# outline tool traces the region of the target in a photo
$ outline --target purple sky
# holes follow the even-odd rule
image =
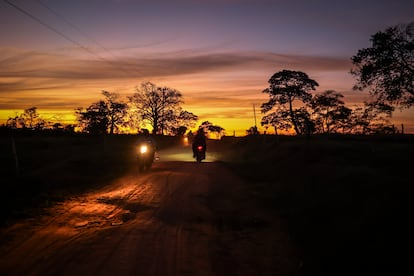
[[[344,94],[347,102],[353,105],[363,100],[367,93],[353,92],[354,79],[348,74],[351,67],[350,59],[359,49],[370,46],[371,35],[390,26],[414,21],[414,1],[403,0],[387,1],[365,1],[233,0],[178,0],[154,0],[144,1],[122,0],[67,0],[0,0],[0,120],[11,116],[10,112],[34,106],[46,113],[60,112],[73,113],[73,109],[80,106],[84,107],[101,98],[100,90],[117,92],[125,96],[132,94],[135,87],[143,81],[150,81],[177,89],[183,93],[186,109],[200,116],[200,120],[209,120],[224,127],[230,135],[234,130],[240,134],[254,123],[252,117],[252,105],[260,106],[268,98],[261,92],[267,85],[267,81],[272,74],[283,69],[301,70],[320,83],[317,93],[331,88]],[[404,122],[413,133],[412,111],[401,113],[397,111],[394,117],[395,123]],[[6,2],[14,3],[29,15],[18,10]]]

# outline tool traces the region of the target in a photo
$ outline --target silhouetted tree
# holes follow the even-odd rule
[[[341,99],[343,95],[332,90],[328,90],[320,94],[315,95],[310,102],[309,105],[312,108],[313,118],[315,125],[319,132],[324,133],[330,133],[342,128],[343,126],[341,123],[345,121],[352,111],[349,108],[345,107],[344,103]]]
[[[198,116],[190,112],[184,110],[182,111],[181,111],[178,117],[178,119],[179,125],[184,126],[188,128],[190,127],[194,127],[198,119]]]
[[[130,104],[132,105],[132,112],[135,112],[144,122],[148,122],[152,127],[152,134],[162,134],[167,126],[169,121],[175,121],[181,112],[180,105],[182,102],[182,97],[181,93],[174,89],[166,87],[159,87],[150,82],[145,82],[138,88],[136,93],[129,97]]]
[[[165,116],[165,121],[162,127],[162,133],[173,135],[177,135],[177,131],[183,126],[186,130],[190,127],[194,127],[197,120],[198,120],[198,116],[190,112],[183,110],[182,110],[180,106],[176,111],[170,110]]]
[[[316,128],[315,129],[315,124],[311,117],[310,113],[307,111],[306,107],[300,107],[302,108],[294,109],[293,114],[295,115],[293,115],[296,121],[297,127],[299,131],[300,135],[301,134],[309,135],[315,132]]]
[[[48,127],[48,125],[46,121],[40,117],[40,116],[37,111],[37,107],[32,107],[24,110],[24,113],[19,114],[21,115],[17,115],[14,117],[9,117],[6,123],[6,126],[11,129],[16,129],[21,128],[26,129],[41,130]]]
[[[246,130],[247,135],[258,135],[259,133],[258,128],[257,130],[257,126],[254,126],[250,127],[250,128]]]
[[[25,109],[23,114],[21,114],[21,118],[22,117],[24,122],[24,126],[31,129],[34,129],[37,122],[38,117],[39,119],[39,115],[37,112],[37,108],[35,107],[30,107],[32,108]]]
[[[126,117],[125,115],[123,125],[132,133],[140,133],[143,128],[145,128],[145,124],[142,119],[140,115],[135,112],[133,107],[129,104],[128,103],[128,107]]]
[[[41,118],[37,118],[34,125],[33,129],[38,130],[40,130],[49,129],[51,125],[51,122],[49,122]]]
[[[220,139],[223,134],[225,129],[220,126],[216,125],[213,125],[209,127],[209,129],[210,133],[214,133],[216,134],[216,138],[219,139]]]
[[[353,56],[352,60],[354,67],[351,72],[357,79],[357,83],[353,89],[360,90],[367,88],[376,101],[383,104],[394,105],[407,108],[411,107],[414,103],[414,22],[407,25],[400,25],[388,28],[383,32],[378,32],[371,37],[372,46],[358,51],[357,55]]]
[[[20,127],[21,125],[20,121],[20,117],[16,115],[15,117],[9,117],[7,121],[6,122],[6,127],[10,129],[16,129]]]
[[[173,120],[169,121],[168,128],[169,133],[177,136],[181,136],[184,135],[188,128],[190,128],[194,127],[198,119],[198,116],[190,112],[183,110],[182,110],[177,117],[173,118]]]
[[[83,131],[87,132],[91,134],[106,134],[109,126],[109,119],[108,106],[105,101],[101,100],[89,106],[85,111],[81,108],[76,109],[75,111],[79,125]]]
[[[186,134],[187,129],[188,128],[184,126],[180,126],[180,127],[172,129],[172,134],[176,136],[184,136],[185,132]]]
[[[225,129],[220,126],[216,125],[214,125],[210,122],[209,121],[205,121],[201,123],[200,128],[202,128],[205,132],[210,133],[216,133],[216,136],[218,140],[223,134]]]
[[[352,128],[352,124],[350,120],[351,115],[353,110],[345,106],[339,106],[339,107],[335,109],[332,113],[332,120],[333,124],[331,126],[331,131],[337,133],[343,133],[347,132]]]
[[[113,93],[106,91],[102,91],[102,93],[105,97],[105,99],[92,104],[85,111],[81,108],[76,109],[75,112],[77,116],[78,123],[82,130],[92,134],[104,134],[108,133],[113,134],[115,130],[118,130],[120,126],[122,126],[124,117],[126,116],[127,110],[127,105],[119,100],[119,94]]]
[[[307,74],[300,71],[283,70],[274,74],[268,81],[269,85],[263,92],[269,94],[270,100],[267,102],[262,104],[261,108],[263,113],[266,113],[270,111],[276,106],[277,112],[283,111],[281,115],[289,121],[298,135],[303,134],[298,122],[304,118],[295,116],[302,116],[304,112],[294,108],[294,103],[296,100],[307,104],[312,98],[310,91],[315,89],[318,83],[312,79],[309,78]]]
[[[389,133],[388,129],[394,129],[388,119],[393,110],[390,106],[381,104],[377,102],[365,102],[363,107],[358,107],[353,110],[349,118],[350,120],[349,124],[351,125],[349,129],[351,133],[358,134],[366,134],[385,133],[385,132]]]
[[[210,126],[211,127],[213,124],[211,122],[207,121],[203,121],[200,126],[199,128],[202,128],[207,132]]]
[[[105,97],[106,106],[107,106],[109,126],[109,133],[112,134],[114,133],[114,130],[117,130],[123,125],[124,119],[127,113],[127,104],[122,102],[119,98],[120,98],[119,94],[106,91],[102,91],[102,93]]]
[[[292,125],[289,119],[289,111],[285,110],[283,106],[279,106],[276,111],[262,117],[261,124],[263,126],[273,126],[275,129],[275,134],[278,134],[278,130],[283,130],[287,131],[291,129]]]

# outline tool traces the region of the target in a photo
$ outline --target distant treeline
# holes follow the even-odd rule
[[[148,82],[142,84],[132,96],[128,97],[128,102],[123,101],[119,94],[106,91],[101,91],[104,98],[92,104],[86,108],[79,107],[74,110],[76,117],[76,124],[66,125],[56,122],[51,122],[43,119],[37,111],[37,107],[26,108],[23,113],[9,118],[3,127],[10,129],[49,130],[71,132],[75,131],[92,134],[106,134],[137,133],[142,129],[148,126],[152,129],[152,134],[162,134],[175,135],[185,133],[189,127],[194,127],[195,123],[198,119],[196,115],[181,108],[182,101],[182,97],[181,93],[174,89],[166,87],[159,87],[152,83]]]

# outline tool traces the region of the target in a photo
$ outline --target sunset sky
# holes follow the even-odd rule
[[[351,66],[350,58],[361,48],[369,47],[371,35],[396,24],[413,22],[414,18],[414,0],[341,0],[165,0],[0,0],[0,123],[26,108],[36,106],[42,117],[67,123],[74,118],[74,108],[85,107],[102,98],[101,91],[105,90],[118,93],[124,97],[132,95],[141,82],[150,81],[160,86],[167,86],[179,90],[183,95],[185,109],[199,116],[201,122],[207,120],[226,129],[227,135],[244,135],[246,129],[254,125],[253,105],[256,106],[258,124],[261,118],[260,105],[269,98],[261,91],[267,87],[267,81],[275,72],[285,69],[303,71],[319,83],[318,92],[332,89],[345,95],[346,104],[351,107],[366,99],[367,93],[351,91],[355,81],[349,73]],[[404,123],[406,132],[414,133],[414,110],[396,111],[392,119],[395,124]]]

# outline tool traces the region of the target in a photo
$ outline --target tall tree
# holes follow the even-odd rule
[[[414,22],[406,25],[399,25],[391,27],[382,32],[378,32],[371,37],[372,47],[361,49],[352,59],[354,67],[350,72],[357,78],[357,83],[354,88],[356,90],[362,90],[368,87],[370,93],[376,101],[385,104],[407,108],[411,107],[414,103]]]
[[[287,110],[282,115],[289,121],[298,135],[303,134],[299,125],[299,121],[302,120],[303,110],[296,112],[294,111],[299,110],[294,105],[295,101],[303,102],[302,104],[310,102],[312,98],[311,90],[315,90],[315,88],[319,84],[314,80],[309,78],[306,73],[299,71],[284,70],[276,73],[268,80],[269,87],[262,91],[268,94],[270,98],[268,102],[262,104],[261,108],[263,113],[271,111],[275,106],[277,110]],[[300,118],[296,116],[300,114]]]
[[[87,132],[91,134],[106,134],[109,126],[108,111],[108,107],[106,102],[102,100],[94,103],[89,106],[85,111],[81,108],[76,109],[75,111],[79,125],[83,131]]]
[[[105,100],[107,108],[107,112],[109,127],[109,133],[112,134],[114,133],[114,130],[118,130],[122,125],[124,119],[127,114],[127,104],[122,102],[119,98],[120,98],[119,94],[106,91],[102,91],[102,93],[105,97]]]
[[[297,127],[299,131],[300,134],[304,134],[309,135],[315,132],[315,130],[316,130],[314,121],[311,119],[311,115],[308,111],[306,107],[302,107],[300,108],[294,109],[294,117],[296,121]]]
[[[37,108],[35,107],[30,107],[32,108],[25,109],[23,114],[20,116],[24,119],[26,127],[32,129],[35,127],[36,121],[37,120],[39,116],[37,112]]]
[[[129,100],[133,108],[133,112],[135,112],[140,116],[142,120],[147,122],[151,125],[153,134],[162,134],[167,127],[168,121],[175,120],[181,111],[180,105],[182,102],[182,97],[181,93],[174,89],[166,87],[159,87],[150,82],[141,83],[141,86],[137,88],[137,92],[132,95]]]
[[[122,126],[123,120],[127,113],[127,104],[119,100],[119,96],[117,93],[113,93],[106,91],[102,91],[102,93],[105,97],[105,99],[94,103],[89,106],[85,111],[81,108],[76,109],[75,111],[79,125],[84,131],[94,134],[103,134],[108,133],[112,134]]]
[[[346,108],[342,99],[343,95],[332,90],[328,90],[320,94],[314,96],[309,104],[312,109],[314,118],[316,125],[319,129],[319,132],[326,133],[332,132],[341,127],[339,123],[346,119],[346,117],[350,115],[350,109]]]

